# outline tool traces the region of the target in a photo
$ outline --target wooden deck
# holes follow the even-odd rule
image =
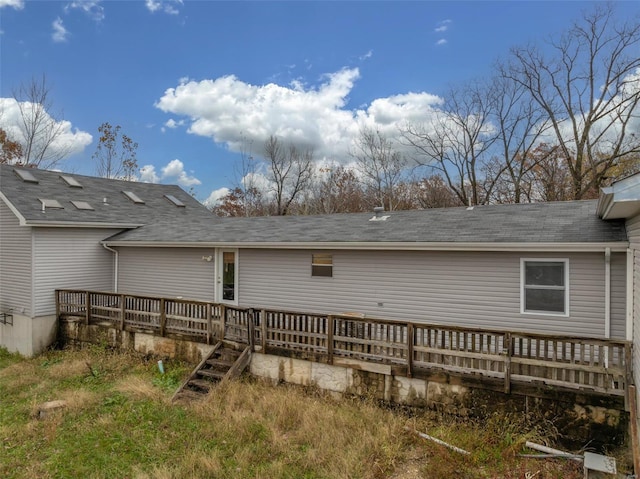
[[[625,341],[452,327],[432,324],[393,321],[344,315],[328,315],[235,307],[216,303],[181,299],[79,290],[56,290],[56,310],[58,318],[80,317],[87,323],[107,322],[120,329],[143,331],[163,336],[177,335],[208,344],[224,339],[247,344],[256,350],[272,354],[292,355],[332,364],[341,357],[391,365],[395,374],[410,377],[458,376],[480,383],[490,384],[506,393],[516,392],[523,387],[620,397],[628,405],[628,387],[631,383],[631,342]]]

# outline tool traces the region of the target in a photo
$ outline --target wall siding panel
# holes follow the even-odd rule
[[[634,263],[633,280],[633,303],[634,307],[633,316],[633,356],[632,369],[634,376],[634,382],[636,386],[637,398],[637,404],[640,404],[640,215],[626,221],[626,226],[630,244],[633,252]],[[640,429],[640,418],[637,425]]]
[[[19,220],[4,202],[0,199],[0,310],[5,311],[11,308],[15,313],[30,317],[32,306],[32,268],[31,264],[32,250],[31,227],[19,226]]]
[[[104,249],[99,242],[119,231],[114,229],[70,228],[34,228],[34,256],[35,260],[34,277],[35,316],[55,314],[55,289],[71,288],[106,291],[112,291],[114,282],[113,268],[114,264],[114,254]]]
[[[203,256],[215,256],[214,249],[190,248],[149,248],[121,247],[119,251],[118,291],[125,293],[145,295],[181,296],[185,298],[214,301],[214,283],[215,261],[210,262],[203,260]]]
[[[550,254],[483,252],[402,252],[380,251],[333,251],[333,277],[311,277],[311,251],[246,249],[239,252],[239,299],[240,305],[328,313],[360,312],[372,317],[486,328],[512,329],[555,334],[586,335],[596,337],[604,337],[604,253]],[[570,318],[520,313],[520,261],[522,257],[569,258],[570,278]],[[624,255],[615,254],[612,269],[612,320],[614,335],[624,337]]]

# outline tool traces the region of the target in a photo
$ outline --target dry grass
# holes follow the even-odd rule
[[[381,406],[374,401],[348,398],[336,399],[316,390],[283,385],[275,386],[249,379],[220,384],[204,400],[185,405],[173,405],[168,401],[180,380],[189,372],[183,363],[166,362],[167,375],[160,376],[154,362],[145,363],[140,357],[93,348],[86,351],[54,352],[29,360],[0,355],[0,477],[21,479],[62,477],[163,479],[198,478],[391,478],[398,479],[466,477],[473,478],[523,478],[532,473],[537,479],[582,477],[574,462],[525,460],[517,456],[525,440],[552,441],[556,432],[552,425],[517,416],[495,415],[484,421],[461,420],[424,411],[412,411],[410,415]],[[33,416],[40,402],[59,399],[67,401],[66,408],[42,421]],[[466,457],[417,437],[410,429],[426,432],[472,452]]]

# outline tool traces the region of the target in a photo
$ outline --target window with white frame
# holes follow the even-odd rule
[[[312,261],[311,276],[317,276],[332,277],[333,262],[332,258],[332,254],[326,254],[312,254]]]
[[[569,316],[569,268],[568,259],[521,259],[521,312]]]

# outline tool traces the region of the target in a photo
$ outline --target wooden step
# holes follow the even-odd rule
[[[187,384],[188,387],[196,387],[196,388],[204,390],[208,392],[214,385],[211,381],[206,380],[202,379],[190,379]]]
[[[227,371],[219,371],[208,369],[202,369],[197,371],[197,375],[215,379],[220,380],[224,377]]]
[[[236,362],[234,361],[227,361],[220,359],[210,359],[206,361],[206,365],[207,364],[211,366],[220,367],[230,368]]]

